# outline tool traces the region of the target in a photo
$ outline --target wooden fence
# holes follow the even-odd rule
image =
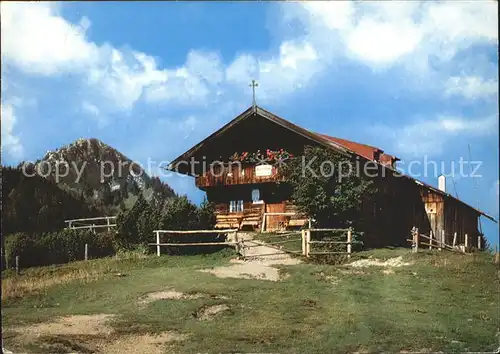
[[[89,229],[93,232],[100,228],[107,228],[107,231],[110,231],[112,227],[116,227],[116,216],[106,216],[102,217],[84,218],[80,219],[64,220],[68,225],[65,227],[68,229]]]
[[[17,275],[21,274],[20,273],[20,256],[15,255],[15,270]],[[87,261],[88,261],[89,257],[89,248],[87,242],[84,246],[84,260]],[[6,256],[5,259],[5,269],[9,269],[9,260]]]
[[[148,245],[157,247],[157,255],[161,256],[161,246],[181,247],[186,246],[213,246],[226,245],[235,246],[237,252],[248,248],[265,246],[276,249],[276,252],[272,252],[263,254],[251,254],[251,257],[269,256],[286,253],[302,255],[306,257],[313,255],[346,254],[349,259],[352,253],[352,244],[361,242],[352,240],[352,229],[318,229],[310,228],[295,232],[287,232],[274,235],[267,235],[262,237],[262,239],[238,240],[238,229],[214,230],[155,230],[156,242]],[[183,243],[169,242],[161,242],[161,235],[166,234],[174,235],[197,234],[215,234],[232,234],[232,241],[218,242],[187,242]],[[312,240],[311,235],[316,232],[345,232],[346,237],[346,241],[328,240]],[[337,244],[346,244],[346,251],[311,251],[311,245],[334,245]],[[294,242],[301,244],[295,249],[283,245]]]
[[[266,222],[267,216],[279,216],[290,217],[298,215],[297,213],[293,212],[264,212],[263,214],[262,212],[261,231],[263,233],[264,233],[266,228]],[[311,226],[311,220],[309,219],[307,219],[307,222],[310,229]]]
[[[260,257],[277,255],[285,253],[294,254],[303,254],[303,250],[301,248],[301,236],[302,232],[298,231],[293,232],[285,232],[272,235],[261,233],[261,239],[241,240],[239,246],[241,250],[264,246],[268,248],[272,248],[276,250],[276,252],[270,252],[257,254],[253,253],[249,257]],[[296,243],[298,247],[289,246],[291,243]]]
[[[157,246],[157,256],[161,256],[161,246],[192,246],[210,246],[229,245],[233,245],[238,247],[237,233],[238,229],[227,229],[225,230],[154,230],[156,237],[156,243],[149,243],[149,245]],[[165,242],[161,243],[161,235],[164,234],[180,235],[191,234],[211,234],[233,233],[235,241],[217,242],[189,242],[183,243]]]
[[[311,229],[302,230],[302,242],[303,256],[308,257],[311,255],[317,255],[340,254],[347,254],[347,257],[350,258],[352,251],[352,244],[357,243],[362,243],[359,241],[353,241],[352,236],[352,229],[333,229],[327,228],[323,229],[319,229],[309,228]],[[346,236],[346,241],[315,240],[311,240],[311,234],[315,232],[345,232]],[[336,244],[346,244],[346,251],[311,251],[311,245],[333,245]]]
[[[470,238],[467,233],[464,236],[464,245],[457,245],[457,233],[455,232],[453,236],[453,241],[452,245],[447,244],[444,242],[445,238],[445,232],[443,229],[438,236],[434,235],[432,231],[427,235],[421,234],[417,228],[413,227],[410,232],[412,237],[413,238],[406,240],[412,243],[412,248],[413,252],[417,252],[425,247],[420,246],[424,246],[430,250],[436,247],[439,251],[444,250],[466,253],[472,246]],[[480,234],[477,238],[477,249],[482,249],[481,237]],[[419,239],[424,238],[424,243]]]

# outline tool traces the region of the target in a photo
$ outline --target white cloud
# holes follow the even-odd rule
[[[258,78],[259,67],[258,60],[253,56],[249,54],[242,54],[237,57],[226,69],[226,78],[228,82],[236,85],[242,87],[246,87],[252,79]]]
[[[93,101],[99,100],[100,111],[130,110],[142,98],[153,103],[205,104],[210,97],[216,97],[224,93],[241,93],[252,79],[256,78],[262,81],[259,91],[259,99],[264,102],[272,97],[278,99],[278,95],[288,94],[307,84],[315,73],[324,69],[319,60],[319,55],[311,44],[303,40],[284,41],[278,49],[277,55],[267,53],[262,57],[243,54],[235,59],[228,67],[224,66],[218,54],[213,52],[194,51],[188,52],[184,66],[172,68],[160,68],[156,59],[141,52],[129,52],[115,48],[111,44],[98,45],[88,39],[86,32],[91,25],[89,19],[83,17],[77,25],[70,23],[60,16],[59,6],[51,3],[2,3],[2,12],[6,19],[2,21],[2,56],[8,65],[14,65],[26,73],[47,76],[61,75],[69,73],[78,77],[86,83],[89,92],[85,94]]]
[[[415,50],[421,42],[423,35],[410,21],[403,21],[391,23],[378,21],[369,18],[360,21],[357,27],[347,34],[347,47],[353,56],[369,63],[378,64],[391,63]]]
[[[82,109],[87,113],[94,116],[98,116],[100,115],[100,111],[98,107],[88,102],[84,101],[82,104]]]
[[[491,69],[491,60],[466,50],[477,44],[484,44],[497,47],[498,43],[498,5],[496,1],[429,2],[407,1],[378,1],[360,2],[338,1],[309,1],[296,4],[282,4],[287,21],[299,20],[304,28],[304,36],[300,38],[303,42],[307,42],[318,55],[319,59],[315,61],[309,61],[308,65],[314,67],[321,62],[318,72],[343,60],[353,60],[368,66],[377,72],[395,67],[403,70],[399,72],[408,89],[434,94],[444,93],[444,99],[456,94],[471,99],[492,94],[494,82],[486,79],[481,83],[464,78],[461,83],[462,88],[449,88],[452,81],[448,78],[458,76],[476,76],[485,77],[496,76],[497,66]],[[300,70],[308,72],[312,69],[304,65]],[[457,75],[458,66],[461,73]]]
[[[80,25],[70,24],[58,15],[58,4],[49,2],[1,2],[2,19],[1,23],[2,59],[19,67],[26,72],[44,75],[53,75],[68,71],[79,70],[83,67],[93,63],[97,57],[98,48],[94,44],[87,41],[84,33],[89,24],[88,19],[83,18]]]
[[[353,3],[348,1],[337,1],[333,2],[317,1],[308,1],[301,4],[311,16],[309,26],[318,21],[322,22],[328,29],[335,30],[345,30],[351,28],[353,25],[353,17],[356,10]]]
[[[197,117],[193,115],[186,116],[181,119],[163,118],[158,121],[158,129],[162,131],[174,132],[179,138],[181,135],[184,139],[188,138],[191,133],[195,130],[198,125],[200,125],[200,121]]]
[[[15,106],[20,102],[5,102],[1,104],[1,140],[2,149],[5,149],[8,154],[18,158],[22,157],[23,153],[23,147],[21,143],[20,139],[14,132],[14,128],[17,119],[15,113]]]
[[[448,96],[462,96],[469,100],[473,100],[483,98],[493,98],[498,97],[498,81],[493,79],[485,80],[484,78],[476,76],[456,76],[449,78],[445,85],[445,94]]]
[[[87,18],[83,17],[78,25],[72,24],[60,16],[58,3],[7,3],[1,2],[2,18],[2,58],[7,66],[15,66],[24,72],[33,75],[52,76],[70,73],[86,83],[94,100],[99,97],[101,109],[112,110],[130,110],[148,89],[148,98],[186,102],[186,97],[193,98],[206,96],[208,90],[204,81],[217,84],[223,80],[223,71],[218,56],[212,53],[191,52],[188,56],[184,67],[169,69],[160,69],[156,59],[144,53],[120,50],[108,44],[98,46],[86,37],[86,32],[91,24]],[[190,104],[197,99],[190,99]]]
[[[260,80],[259,99],[265,102],[293,92],[309,84],[314,75],[326,69],[335,57],[342,56],[360,61],[375,68],[388,66],[407,58],[406,62],[413,70],[417,66],[428,68],[429,59],[450,60],[459,50],[478,42],[497,42],[496,2],[466,3],[449,3],[383,2],[307,2],[299,4],[284,3],[285,18],[299,18],[305,26],[305,34],[297,39],[283,41],[275,53],[271,52],[258,55],[243,53],[225,68],[218,53],[194,51],[188,53],[184,66],[173,68],[160,68],[158,61],[145,53],[121,51],[109,44],[98,45],[88,39],[86,33],[91,24],[85,16],[75,25],[60,16],[59,5],[55,3],[2,3],[2,57],[8,65],[14,65],[28,73],[41,75],[78,74],[86,83],[94,100],[99,96],[101,110],[130,110],[141,97],[154,103],[205,104],[208,98],[223,93],[241,93],[253,78]],[[449,89],[448,94],[471,95],[473,83],[463,90]],[[489,81],[485,90],[491,90]]]
[[[165,101],[163,102],[173,101],[184,104],[193,103],[205,103],[210,94],[216,94],[216,89],[224,80],[225,76],[223,66],[220,58],[218,54],[211,52],[207,52],[191,51],[187,57],[186,63],[183,67],[172,70],[165,71],[166,79],[150,86],[146,90],[145,95],[147,101],[154,102]]]
[[[398,154],[410,156],[422,156],[426,154],[438,155],[444,152],[444,147],[453,137],[464,134],[470,137],[480,137],[498,133],[498,119],[494,116],[489,116],[477,119],[467,119],[462,117],[444,116],[440,116],[433,120],[424,120],[395,129],[387,126],[379,126],[371,129],[370,131],[378,136],[382,136],[392,144],[392,149],[386,148],[387,151],[393,150]]]
[[[284,95],[289,94],[305,86],[310,83],[313,76],[324,69],[324,65],[321,62],[317,53],[311,44],[306,41],[297,40],[295,41],[286,41],[282,43],[279,49],[279,55],[270,59],[259,61],[259,100],[265,101],[278,98]]]
[[[101,110],[95,105],[85,100],[82,104],[81,108],[85,115],[91,119],[96,121],[99,129],[103,129],[104,128],[108,125],[109,121],[107,116],[101,112]]]
[[[428,3],[424,6],[426,18],[422,23],[428,35],[437,38],[442,41],[449,41],[456,45],[463,44],[468,45],[467,41],[477,40],[486,41],[498,41],[498,1],[490,1],[467,1],[453,2],[447,1]]]
[[[375,68],[382,68],[401,63],[412,73],[416,68],[429,70],[429,62],[436,59],[441,62],[449,61],[460,51],[476,43],[498,43],[496,2],[467,3],[413,2],[306,2],[298,4],[284,3],[285,19],[299,19],[304,26],[304,34],[296,38],[283,40],[280,46],[260,55],[242,53],[226,66],[218,53],[192,50],[187,54],[184,66],[168,68],[161,67],[159,60],[145,53],[115,48],[111,44],[97,45],[88,38],[87,31],[91,25],[90,20],[84,17],[75,25],[61,17],[58,3],[2,3],[2,58],[9,67],[13,65],[26,73],[47,76],[70,74],[85,83],[85,91],[82,95],[82,107],[91,102],[101,115],[118,110],[130,110],[141,98],[150,103],[202,105],[215,98],[220,103],[219,95],[228,95],[225,100],[239,100],[243,91],[250,97],[251,91],[247,84],[253,79],[259,80],[258,103],[264,103],[282,98],[312,83],[314,78],[340,59],[353,59]],[[460,95],[470,99],[497,94],[493,87],[493,82],[484,75],[474,73],[459,79],[456,75],[445,79],[445,96]],[[87,105],[87,112],[96,111]]]
[[[101,64],[89,68],[87,83],[105,99],[113,107],[120,110],[130,110],[141,97],[145,88],[152,85],[168,81],[168,73],[163,70],[159,70],[155,59],[143,53],[134,52],[132,53],[125,53],[109,46],[103,46],[100,51],[101,55]]]
[[[305,11],[290,10],[307,26],[309,41],[323,47],[328,43],[323,39],[338,38],[339,43],[343,45],[343,53],[369,65],[393,64],[412,53],[423,52],[425,59],[435,55],[442,60],[451,60],[459,50],[463,49],[476,42],[487,42],[495,44],[498,40],[497,26],[498,28],[497,1],[443,2],[411,2],[382,1],[380,2],[306,2],[300,5]],[[338,46],[334,46],[335,51],[324,51],[330,55],[338,55]]]
[[[456,117],[440,116],[435,129],[438,133],[441,132],[449,133],[453,134],[464,133],[475,135],[487,135],[496,132],[495,127],[497,125],[498,121],[495,116],[491,116],[479,119],[468,119],[460,117]]]
[[[259,86],[257,90],[257,97],[259,103],[277,100],[309,84],[314,75],[324,69],[324,65],[314,47],[306,41],[298,39],[285,41],[280,46],[277,55],[269,55],[265,58],[244,53],[235,58],[233,62],[227,67],[226,72],[227,83],[238,86],[240,90],[245,90],[250,97],[251,91],[248,86],[252,79],[257,79]]]
[[[203,80],[210,84],[216,85],[221,83],[224,79],[224,72],[223,65],[221,61],[220,57],[217,53],[211,52],[191,51],[188,55],[186,60],[185,69],[192,75],[198,77]]]
[[[281,44],[277,55],[270,55],[266,58],[261,58],[245,53],[240,55],[230,64],[226,70],[227,84],[237,85],[240,90],[246,90],[249,96],[251,92],[248,86],[252,79],[257,79],[259,86],[257,93],[258,103],[267,102],[273,100],[277,100],[309,84],[316,73],[324,70],[324,65],[314,47],[306,41],[298,39],[294,40],[285,41]]]
[[[145,91],[145,97],[148,102],[162,102],[166,103],[172,101],[183,104],[194,104],[206,101],[210,91],[206,84],[200,80],[200,78],[193,75],[184,68],[181,68],[170,74],[167,82],[147,87]]]

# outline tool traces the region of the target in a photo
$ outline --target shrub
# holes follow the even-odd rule
[[[281,171],[293,188],[292,199],[300,211],[309,216],[315,221],[316,226],[332,228],[344,228],[352,226],[356,229],[362,218],[361,207],[363,201],[371,199],[376,192],[373,182],[362,175],[356,162],[333,151],[318,147],[305,147],[304,160],[295,158],[283,167]]]
[[[6,247],[5,251],[8,262],[7,267],[14,267],[14,260],[16,256],[20,256],[20,267],[24,268],[27,267],[66,263],[72,261],[83,260],[85,256],[85,244],[88,244],[88,253],[89,258],[98,258],[111,255],[116,252],[116,239],[114,233],[110,232],[95,234],[88,230],[74,230],[66,229],[58,231],[39,234],[33,234],[19,233],[6,236]]]
[[[213,229],[216,223],[215,208],[213,203],[210,203],[205,199],[197,210],[197,214],[198,226],[201,229]]]
[[[36,249],[35,240],[30,234],[24,233],[16,233],[5,236],[5,252],[6,268],[13,267],[15,266],[15,257],[18,256],[20,257],[20,265],[26,267],[38,265],[37,262],[37,257],[38,253]]]
[[[117,226],[122,248],[127,252],[141,245],[145,246],[154,241],[154,230],[192,230],[213,229],[215,222],[214,206],[205,200],[199,207],[190,202],[186,196],[176,197],[160,200],[153,198],[149,203],[140,197],[131,210],[121,213],[117,219]],[[216,234],[191,234],[187,235],[173,234],[162,234],[162,242],[177,243],[202,242],[200,241],[211,242],[223,241],[223,236]],[[220,249],[220,247],[193,246],[193,247],[181,246],[183,247],[169,247],[163,252],[174,254],[179,254],[207,252]],[[148,251],[153,250],[149,246]]]
[[[182,197],[172,198],[165,201],[160,218],[160,228],[167,230],[185,230],[200,229],[197,214],[197,206],[190,202],[186,196],[180,196]]]
[[[123,246],[138,243],[139,240],[138,235],[139,234],[138,227],[138,222],[148,205],[144,198],[140,193],[138,199],[134,205],[130,210],[120,212],[118,216],[116,221],[117,227],[117,231],[120,236],[120,240]]]

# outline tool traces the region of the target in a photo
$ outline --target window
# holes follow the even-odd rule
[[[261,202],[260,195],[260,190],[258,189],[253,189],[252,192],[252,201],[255,205],[256,204]]]
[[[243,212],[243,200],[231,200],[229,204],[229,212]]]

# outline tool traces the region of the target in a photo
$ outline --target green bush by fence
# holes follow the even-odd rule
[[[20,267],[22,268],[55,264],[60,264],[85,259],[85,244],[88,244],[88,258],[97,258],[112,255],[116,252],[117,248],[116,236],[114,232],[104,232],[95,234],[88,230],[73,230],[65,229],[60,231],[38,234],[16,233],[7,236],[5,242],[5,250],[6,266],[11,267],[15,266],[15,257],[20,256]]]
[[[121,250],[131,250],[141,247],[151,252],[153,248],[147,245],[155,240],[153,231],[158,229],[173,230],[213,229],[215,222],[213,207],[210,203],[204,202],[199,207],[193,204],[185,197],[176,197],[158,201],[154,199],[148,202],[140,195],[138,200],[130,210],[120,213],[116,220],[117,227],[114,231],[94,233],[89,230],[81,229],[76,230],[64,229],[59,231],[40,233],[16,233],[5,236],[5,252],[6,266],[11,268],[15,266],[15,257],[20,256],[20,268],[66,263],[85,259],[85,244],[87,244],[89,258],[98,258],[112,255]],[[225,241],[221,235],[213,234],[192,234],[190,235],[164,236],[163,242],[210,242]],[[171,247],[164,253],[173,254],[188,254],[205,252],[209,253],[221,248],[216,246],[207,248],[208,247]]]
[[[156,241],[153,230],[196,230],[213,229],[215,222],[215,217],[213,205],[205,201],[198,207],[189,201],[186,196],[182,196],[160,201],[153,200],[149,202],[140,197],[132,209],[119,214],[117,218],[117,232],[122,245],[127,248],[145,245]],[[201,234],[177,235],[162,234],[162,242],[175,243],[215,242],[224,241],[224,237],[217,234]],[[210,252],[220,247],[201,247],[191,246],[173,247],[165,248],[165,254],[188,254]]]

